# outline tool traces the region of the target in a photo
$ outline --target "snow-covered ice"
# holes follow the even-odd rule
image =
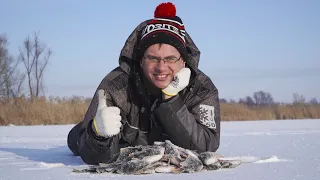
[[[254,180],[268,179],[272,180],[277,179],[289,180],[293,179],[298,180],[320,180],[320,119],[316,120],[291,120],[259,121],[242,121],[222,122],[221,127],[221,144],[218,152],[228,158],[233,158],[241,159],[244,163],[236,168],[190,174],[162,174],[140,175],[131,175],[73,173],[72,168],[83,168],[87,167],[80,158],[73,155],[67,146],[67,135],[69,131],[74,125],[36,126],[4,126],[0,127],[0,179],[6,180],[13,179],[78,179],[110,179],[114,180],[131,179],[153,179],[153,180],[170,178],[187,180],[190,179],[222,179],[231,180],[235,179]]]

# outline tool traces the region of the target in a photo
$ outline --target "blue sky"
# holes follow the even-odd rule
[[[181,17],[187,30],[201,51],[201,56],[199,68],[208,75],[219,89],[221,98],[236,99],[252,94],[256,91],[261,90],[271,93],[276,101],[291,102],[293,93],[297,92],[304,95],[308,100],[314,96],[320,101],[320,1],[314,0],[231,0],[194,1],[176,0],[172,2],[176,5],[177,15]],[[127,37],[140,22],[153,17],[153,13],[156,6],[163,1],[156,0],[132,1],[117,0],[107,1],[98,0],[92,1],[58,0],[54,1],[32,0],[27,1],[8,0],[1,2],[0,21],[0,34],[5,33],[10,41],[9,49],[12,55],[17,56],[18,50],[26,36],[30,35],[34,32],[39,32],[40,40],[45,43],[53,52],[45,75],[46,95],[61,96],[69,96],[73,95],[91,97],[103,77],[118,65],[118,59],[120,51]]]

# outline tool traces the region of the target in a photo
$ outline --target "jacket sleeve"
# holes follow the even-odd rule
[[[220,106],[219,102],[218,91],[209,78],[205,85],[201,87],[192,95],[190,102],[193,102],[187,106],[184,102],[182,97],[178,95],[166,102],[162,102],[154,111],[154,115],[156,119],[161,125],[165,132],[172,139],[170,139],[173,143],[182,147],[195,150],[199,152],[208,151],[215,151],[219,148],[220,140]]]
[[[121,131],[119,134],[109,138],[100,137],[96,136],[92,129],[92,122],[97,110],[98,103],[97,96],[97,92],[95,94],[91,102],[85,115],[83,120],[74,126],[69,133],[67,138],[68,144],[69,149],[76,155],[81,157],[85,163],[90,164],[97,164],[101,162],[106,162],[112,159],[113,155],[119,152],[119,141],[121,137]],[[96,91],[99,89],[103,89],[106,91],[107,103],[109,106],[113,106],[112,98],[110,94],[110,88],[106,79],[106,77],[100,84]]]

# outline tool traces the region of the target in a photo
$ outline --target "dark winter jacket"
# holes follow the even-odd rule
[[[220,108],[217,89],[208,76],[201,72],[198,68],[200,53],[190,36],[186,32],[186,39],[189,55],[188,66],[192,71],[189,85],[176,96],[167,100],[163,100],[159,97],[152,96],[145,90],[141,76],[138,62],[135,58],[135,51],[142,27],[146,24],[146,20],[136,27],[125,43],[119,58],[119,66],[105,76],[97,88],[106,90],[108,106],[116,106],[120,108],[122,119],[121,121],[123,125],[119,134],[109,138],[104,138],[96,136],[92,129],[92,121],[95,116],[98,102],[96,92],[82,121],[72,128],[68,135],[68,145],[70,149],[75,155],[79,155],[86,164],[96,164],[100,162],[107,162],[123,147],[129,146],[153,144],[154,141],[161,141],[168,139],[179,146],[200,152],[205,151],[215,151],[219,148],[220,138]]]

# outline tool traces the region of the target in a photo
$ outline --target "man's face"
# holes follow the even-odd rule
[[[147,77],[147,79],[157,87],[161,89],[162,89],[166,88],[173,79],[174,75],[185,66],[185,63],[182,58],[178,50],[174,47],[170,45],[166,44],[155,44],[151,46],[145,51],[145,52],[140,64],[145,76]]]

